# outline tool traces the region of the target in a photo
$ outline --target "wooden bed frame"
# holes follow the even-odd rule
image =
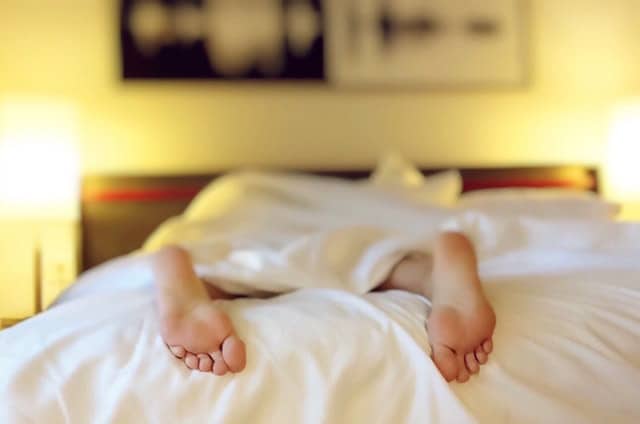
[[[122,176],[90,175],[83,178],[81,202],[82,226],[82,269],[86,270],[115,257],[129,253],[139,248],[154,229],[169,217],[181,214],[199,191],[221,174],[212,174],[161,176]],[[493,168],[461,168],[465,192],[490,188],[570,188],[598,192],[598,169],[588,166],[545,166],[541,167]],[[359,179],[368,177],[370,170],[304,170],[299,172],[349,179]],[[444,169],[422,169],[425,175],[436,173]]]

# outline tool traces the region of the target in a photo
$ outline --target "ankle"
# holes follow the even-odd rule
[[[430,257],[421,253],[411,253],[403,258],[393,269],[389,278],[387,288],[407,291],[425,296],[430,299],[433,289],[431,282],[432,265]]]

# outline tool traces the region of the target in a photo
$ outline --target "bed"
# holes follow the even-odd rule
[[[87,176],[83,188],[83,268],[89,271],[49,311],[0,333],[0,422],[97,423],[155,422],[308,422],[312,423],[395,422],[464,423],[468,422],[633,423],[640,419],[640,225],[613,221],[612,206],[585,192],[598,192],[598,170],[583,166],[477,169],[461,169],[460,192],[466,193],[454,205],[420,206],[425,192],[414,170],[399,169],[380,177],[386,195],[410,197],[410,208],[420,207],[421,216],[445,213],[448,227],[464,230],[473,238],[479,253],[481,275],[498,317],[494,354],[478,375],[465,384],[445,383],[428,357],[429,341],[423,325],[430,305],[420,297],[400,292],[373,293],[362,296],[331,289],[309,289],[268,299],[245,299],[222,303],[247,343],[249,363],[242,375],[218,377],[190,372],[181,363],[168,355],[153,316],[153,302],[146,272],[135,259],[141,245],[163,244],[169,218],[180,214],[198,229],[211,205],[205,199],[214,175],[130,177]],[[358,184],[370,175],[365,171],[304,173],[351,181]],[[443,174],[434,169],[422,169],[426,181]],[[399,172],[409,182],[386,185]]]

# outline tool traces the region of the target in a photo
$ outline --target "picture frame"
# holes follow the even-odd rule
[[[124,80],[192,80],[238,82],[309,82],[340,88],[411,88],[510,87],[523,85],[527,80],[525,0],[487,0],[470,2],[465,0],[408,0],[400,2],[380,0],[121,0],[120,33],[122,76]]]

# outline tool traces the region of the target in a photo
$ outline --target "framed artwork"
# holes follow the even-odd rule
[[[403,87],[440,87],[486,85],[519,85],[526,81],[526,33],[524,0],[121,0],[120,29],[122,73],[124,80],[147,79],[187,79],[248,81],[308,81],[340,87]]]

